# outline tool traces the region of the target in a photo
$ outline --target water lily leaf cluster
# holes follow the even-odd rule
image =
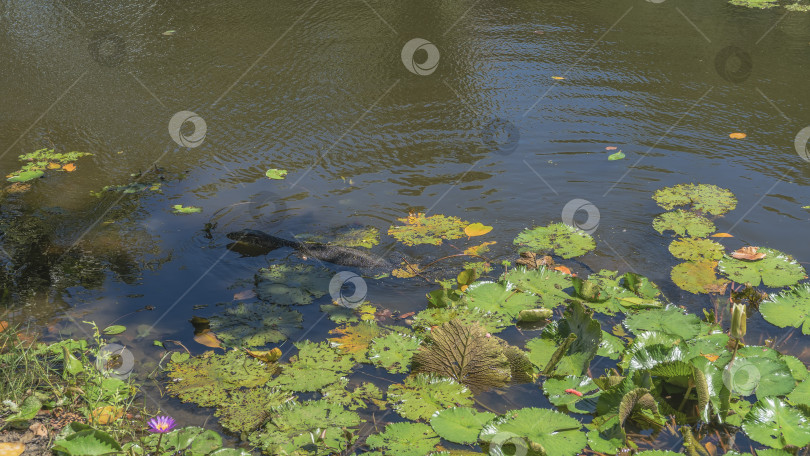
[[[544,227],[538,227],[524,230],[515,238],[514,243],[520,247],[520,251],[542,252],[555,254],[566,259],[582,255],[592,250],[596,247],[595,241],[590,234],[564,223],[554,223]]]
[[[398,219],[403,225],[390,227],[388,233],[396,239],[406,245],[410,246],[422,244],[426,244],[441,245],[444,240],[460,239],[465,236],[464,229],[470,223],[453,216],[438,215],[427,216],[423,213],[417,213],[411,214],[407,217]]]
[[[418,337],[401,333],[397,331],[391,331],[384,335],[374,338],[371,342],[368,354],[368,359],[375,365],[383,368],[392,373],[407,373],[410,368],[412,358],[422,344],[422,340]]]
[[[465,386],[450,378],[429,374],[417,374],[406,378],[404,383],[391,385],[387,392],[387,398],[393,409],[403,417],[414,421],[421,420],[426,421],[436,412],[457,405],[468,406],[473,404],[472,392]]]
[[[661,293],[657,286],[647,278],[630,272],[618,277],[618,271],[602,270],[592,274],[586,279],[575,277],[571,278],[575,296],[583,301],[589,308],[601,313],[612,314],[650,308],[657,308],[663,305],[659,298]]]
[[[725,255],[718,263],[719,270],[725,274],[732,280],[738,283],[748,283],[754,286],[764,285],[768,287],[776,288],[794,285],[807,276],[804,267],[789,255],[774,249],[762,248],[760,252],[765,254],[764,258],[754,261],[739,260]]]
[[[328,270],[303,263],[293,265],[283,264],[272,265],[259,270],[255,277],[256,292],[259,299],[279,305],[306,305],[312,303],[315,299],[325,296],[329,291],[329,284],[333,275]]]
[[[659,206],[667,210],[671,210],[679,206],[686,206],[690,209],[703,213],[714,215],[722,215],[736,208],[737,200],[731,191],[709,184],[679,184],[674,186],[660,189],[653,194],[653,198]]]
[[[765,320],[779,327],[789,327],[801,328],[802,333],[806,335],[810,335],[810,284],[804,284],[778,294],[771,296],[760,305],[760,311]]]
[[[76,169],[74,162],[80,158],[87,156],[94,155],[92,153],[72,151],[74,152],[57,153],[54,149],[43,148],[30,153],[24,154],[19,156],[19,160],[26,163],[18,170],[13,172],[6,177],[9,182],[26,182],[43,176],[46,170],[72,171]]]
[[[291,359],[289,363],[284,365],[280,374],[267,384],[287,391],[302,392],[317,391],[322,388],[337,381],[348,374],[356,363],[350,357],[345,355],[338,349],[331,346],[328,342],[316,343],[308,341],[304,341],[294,344],[299,351],[297,355]]]
[[[263,302],[255,302],[253,303],[240,303],[226,310],[220,315],[216,315],[209,318],[209,326],[217,335],[222,342],[229,346],[237,346],[258,347],[284,341],[301,328],[303,318],[300,312]]]

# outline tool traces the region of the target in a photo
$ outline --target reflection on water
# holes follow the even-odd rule
[[[289,237],[351,224],[374,225],[383,231],[410,211],[442,213],[495,226],[493,256],[512,255],[511,241],[524,227],[560,220],[567,203],[578,198],[598,209],[597,251],[582,258],[583,268],[634,270],[660,283],[671,301],[696,308],[708,303],[669,284],[668,238],[654,233],[649,222],[661,211],[649,197],[656,188],[684,182],[707,182],[731,189],[739,198],[738,208],[717,221],[719,231],[732,232],[741,243],[773,247],[810,262],[810,245],[797,241],[808,228],[810,165],[794,148],[796,134],[807,125],[808,93],[805,88],[810,15],[733,8],[721,0],[656,3],[638,0],[614,2],[322,2],[107,3],[103,6],[70,0],[62,2],[6,2],[0,11],[0,100],[0,165],[9,172],[19,167],[16,156],[43,147],[94,152],[73,174],[45,177],[23,195],[7,195],[2,203],[6,278],[38,289],[36,310],[14,311],[15,317],[57,315],[70,308],[102,324],[150,304],[157,309],[125,317],[127,325],[149,324],[166,312],[151,336],[190,340],[192,306],[230,301],[268,258],[243,258],[224,249],[226,232],[249,227]],[[385,307],[407,311],[422,307],[426,284],[419,281],[371,286],[370,298]],[[91,196],[105,186],[129,184],[156,166],[183,179],[169,179],[159,192]],[[64,252],[75,252],[73,268],[91,276],[54,284],[54,260]],[[304,328],[316,325],[307,337],[322,337],[329,325],[315,312],[305,316]],[[787,343],[808,362],[807,336],[793,336]],[[770,338],[774,329],[755,316],[748,331]],[[201,206],[201,215],[171,215],[172,204]],[[290,170],[285,181],[270,181],[263,176],[268,167]],[[183,110],[196,114],[203,123],[169,124]],[[403,47],[418,37],[410,66],[403,65]],[[24,231],[36,241],[16,246],[9,232]],[[607,162],[608,146],[623,150],[626,159]],[[384,235],[378,254],[395,247],[392,239]],[[731,132],[746,132],[746,140],[730,140]],[[13,226],[35,220],[38,227]]]

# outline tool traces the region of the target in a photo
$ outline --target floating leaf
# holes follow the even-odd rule
[[[565,407],[572,412],[585,414],[594,412],[596,407],[596,401],[601,393],[601,390],[594,384],[592,379],[586,376],[567,376],[560,379],[550,378],[545,380],[543,384],[543,390],[551,403],[560,407]]]
[[[632,331],[637,334],[642,331],[657,331],[676,336],[684,340],[689,340],[697,336],[700,331],[700,319],[696,316],[692,314],[687,314],[680,309],[674,306],[669,306],[663,309],[656,309],[650,310],[629,316],[625,321],[625,326]]]
[[[547,326],[540,337],[529,340],[526,344],[529,360],[546,375],[566,376],[564,375],[580,376],[586,372],[591,361],[595,356],[601,341],[602,330],[598,321],[593,319],[592,312],[584,308],[581,302],[573,300],[560,323],[553,323]]]
[[[798,384],[795,388],[787,397],[788,402],[793,405],[801,406],[810,407],[810,380],[805,379],[805,380]]]
[[[278,361],[281,358],[282,354],[281,350],[277,347],[267,351],[259,351],[245,350],[247,354],[254,358],[266,363],[270,363]]]
[[[411,420],[428,420],[436,412],[456,405],[468,406],[473,404],[472,394],[468,388],[449,378],[426,374],[418,374],[407,378],[403,384],[395,384],[390,386],[387,393],[388,401],[401,416]]]
[[[383,393],[376,385],[366,382],[356,387],[351,392],[347,387],[349,382],[347,378],[342,378],[337,382],[322,389],[321,392],[323,398],[329,402],[338,403],[350,410],[356,410],[362,408],[368,408],[370,402],[382,410],[386,408],[386,403],[383,399]]]
[[[358,247],[371,248],[380,243],[380,231],[375,227],[369,226],[367,227],[359,227],[352,228],[339,232],[329,244],[347,247]]]
[[[742,423],[742,427],[750,439],[779,450],[787,445],[800,447],[810,444],[810,420],[798,410],[789,406],[781,399],[769,397],[760,400],[755,404]]]
[[[726,238],[730,238],[734,237],[734,236],[728,233],[716,233],[712,235],[711,236],[711,237]]]
[[[491,313],[487,313],[475,308],[469,308],[465,306],[453,306],[448,307],[436,308],[429,308],[419,312],[413,318],[413,328],[421,330],[429,331],[432,327],[441,325],[455,319],[457,319],[464,323],[482,325],[489,333],[497,333],[512,325],[512,321],[505,321],[497,315]]]
[[[75,164],[73,163],[68,163],[61,167],[67,172],[72,172],[76,170],[77,168]]]
[[[673,281],[679,288],[692,293],[722,293],[728,284],[728,281],[717,276],[717,269],[718,262],[702,260],[704,261],[691,261],[679,264],[674,267],[671,273],[671,277]]]
[[[564,414],[552,410],[529,407],[507,413],[495,418],[484,426],[479,437],[485,450],[492,456],[506,456],[510,448],[514,445],[520,453],[529,456],[574,456],[584,449],[587,443],[585,433],[579,431],[582,425],[579,421]]]
[[[571,279],[576,296],[587,302],[587,306],[595,311],[608,314],[614,314],[618,312],[625,312],[629,309],[639,309],[661,307],[661,303],[654,298],[660,294],[657,287],[645,277],[630,273],[624,274],[624,285],[619,284],[622,277],[617,277],[618,271],[601,270],[597,273],[591,274],[587,280],[575,277]]]
[[[732,192],[714,185],[706,184],[681,184],[660,189],[653,194],[653,198],[663,209],[670,210],[678,206],[689,206],[693,209],[701,212],[716,215],[721,215],[732,210],[736,207],[737,201]],[[706,235],[694,234],[691,236],[702,237]]]
[[[103,335],[115,335],[120,334],[126,331],[126,327],[121,325],[111,325],[113,326],[109,326],[102,330]]]
[[[174,30],[167,30],[162,33],[162,35],[166,36],[170,36],[175,34],[177,32]]]
[[[538,297],[528,293],[524,293],[514,289],[510,290],[505,284],[490,282],[478,282],[470,286],[462,299],[465,304],[471,308],[476,308],[486,312],[491,312],[506,320],[514,320],[522,310],[534,309],[538,307]]]
[[[172,206],[173,213],[178,214],[187,214],[198,213],[202,211],[202,209],[198,207],[190,206],[184,206],[180,204],[176,204]]]
[[[366,440],[367,445],[373,449],[379,449],[384,451],[380,454],[402,456],[424,456],[432,451],[439,442],[439,438],[433,430],[427,424],[421,423],[409,423],[401,422],[388,424],[383,432],[379,434],[370,435]]]
[[[495,337],[486,337],[486,330],[479,324],[467,324],[455,318],[433,329],[422,347],[413,357],[413,372],[431,373],[451,378],[468,386],[476,392],[505,385],[511,380],[511,372],[509,363],[502,346]]]
[[[287,170],[279,169],[271,169],[273,168],[266,170],[266,175],[269,179],[280,180],[285,178],[288,172]]]
[[[289,364],[284,366],[281,374],[267,384],[289,391],[303,392],[316,391],[336,381],[348,374],[353,367],[355,363],[349,356],[345,356],[337,349],[330,346],[328,342],[317,343],[306,341],[295,343],[300,352],[291,359]]]
[[[514,244],[519,245],[522,251],[541,251],[552,252],[566,259],[582,255],[595,248],[596,244],[590,234],[563,223],[555,223],[544,227],[538,227],[524,230],[514,239]]]
[[[392,236],[404,244],[411,246],[421,244],[428,244],[439,245],[445,240],[459,239],[464,236],[464,227],[470,224],[456,217],[440,215],[435,215],[429,217],[422,213],[410,214],[409,217],[397,219],[405,224],[404,226],[392,226],[387,233]]]
[[[487,252],[489,250],[489,246],[496,244],[496,241],[488,241],[478,245],[466,248],[463,252],[463,254],[468,255],[480,255]]]
[[[768,287],[776,288],[794,285],[807,276],[805,270],[792,256],[774,249],[763,248],[759,251],[767,256],[762,259],[754,262],[735,259],[727,256],[720,260],[718,265],[720,270],[732,280],[738,283],[748,283],[755,287],[763,284]]]
[[[722,258],[724,250],[722,245],[714,241],[702,238],[678,238],[671,243],[668,250],[677,258],[693,261],[704,260],[716,261]]]
[[[44,172],[40,170],[33,170],[29,171],[24,171],[13,175],[6,180],[9,182],[25,182],[39,178],[43,176]]]
[[[252,432],[266,420],[268,410],[293,400],[292,393],[265,387],[246,389],[230,390],[228,399],[218,404],[214,415],[219,417],[219,424],[225,428],[235,433]]]
[[[442,410],[433,415],[430,421],[431,426],[441,438],[459,444],[472,444],[476,443],[479,434],[484,425],[496,416],[494,413],[486,412],[479,412],[472,408],[468,407],[454,407],[448,409]]]
[[[223,348],[220,340],[218,339],[216,334],[209,329],[205,329],[194,335],[194,339],[196,342],[208,347],[215,348]]]
[[[368,358],[373,364],[384,368],[391,373],[406,373],[408,372],[412,357],[418,350],[421,342],[418,338],[396,332],[391,332],[383,336],[378,337],[372,340],[369,350]]]
[[[609,154],[608,160],[611,161],[620,160],[625,158],[625,154],[620,150],[610,155]]]
[[[560,272],[541,267],[533,270],[527,270],[521,267],[515,268],[503,275],[502,280],[513,285],[515,289],[530,292],[540,297],[544,307],[549,308],[553,308],[563,303],[572,296],[563,290],[571,287],[571,278]]]
[[[468,237],[472,237],[479,236],[489,233],[493,228],[492,226],[487,226],[480,223],[473,223],[464,228],[464,232]]]
[[[753,261],[763,259],[766,255],[766,253],[758,251],[759,247],[750,246],[746,246],[732,252],[730,256],[736,259]]]
[[[381,328],[373,321],[369,322],[361,322],[352,326],[345,326],[328,331],[331,334],[337,334],[341,337],[328,338],[330,342],[344,353],[348,353],[354,355],[356,359],[363,360],[372,340],[380,334]]]
[[[776,326],[784,328],[789,326],[797,328],[801,328],[803,334],[810,335],[810,284],[803,284],[781,293],[777,295],[772,295],[760,304],[760,311],[765,320]]]
[[[325,269],[306,264],[299,264],[293,265],[279,264],[260,269],[255,278],[257,295],[261,300],[280,305],[306,305],[327,294],[329,290],[329,285],[333,274]]]
[[[663,213],[656,217],[653,221],[653,228],[660,233],[670,230],[681,236],[704,237],[710,234],[716,230],[714,223],[708,219],[692,212],[679,209],[675,211]]]
[[[744,133],[738,132],[733,132],[735,133],[730,133],[729,136],[732,139],[743,139],[747,137],[748,136]],[[769,0],[765,0],[767,1]]]

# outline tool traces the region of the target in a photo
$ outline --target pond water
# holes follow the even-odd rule
[[[139,360],[157,361],[152,339],[175,339],[198,352],[189,318],[214,314],[236,294],[250,288],[255,270],[288,255],[289,251],[250,257],[226,250],[228,232],[249,227],[287,238],[354,225],[376,226],[383,234],[376,255],[401,251],[424,262],[457,252],[451,247],[406,249],[384,233],[410,212],[450,215],[493,226],[491,257],[515,258],[512,240],[524,228],[562,220],[565,205],[581,198],[599,211],[575,213],[574,223],[595,224],[596,250],[567,265],[583,274],[605,268],[639,272],[659,284],[669,300],[693,311],[710,307],[708,299],[679,290],[668,278],[675,261],[666,249],[672,237],[655,232],[650,221],[663,211],[650,197],[657,188],[682,183],[710,183],[732,190],[739,201],[736,209],[715,221],[719,231],[733,234],[729,246],[760,245],[788,252],[805,265],[810,261],[809,226],[810,160],[795,138],[810,122],[810,91],[806,88],[810,63],[810,14],[734,7],[721,0],[663,1],[345,2],[105,2],[104,6],[75,0],[51,2],[17,1],[0,3],[0,166],[7,173],[19,168],[18,156],[44,147],[91,152],[72,173],[50,174],[23,193],[7,194],[1,214],[10,223],[33,217],[37,242],[13,245],[8,231],[3,239],[6,271],[37,289],[26,301],[9,304],[5,319],[51,324],[54,333],[81,335],[74,322],[83,320],[151,327],[148,337],[124,339]],[[368,281],[368,301],[402,313],[424,309],[425,293],[437,287],[419,279]],[[313,306],[303,307],[304,328],[291,339],[323,340],[335,325]],[[62,281],[56,265],[81,250],[101,258],[83,278]],[[107,186],[136,182],[132,174],[154,169],[140,181],[165,176],[160,192],[91,194]],[[169,134],[170,119],[182,110],[192,112],[205,122],[180,128],[182,137],[206,134],[196,147],[184,147]],[[750,342],[785,335],[756,314],[749,322]],[[781,348],[810,363],[809,337],[795,334]],[[513,405],[514,397],[488,393],[481,400],[500,412]],[[202,214],[174,215],[170,209],[175,204],[202,207]],[[269,167],[289,170],[286,180],[269,180],[263,175]],[[622,150],[627,158],[609,162],[610,146]],[[521,341],[520,332],[510,328],[502,337]],[[735,131],[748,134],[745,139],[729,139]]]

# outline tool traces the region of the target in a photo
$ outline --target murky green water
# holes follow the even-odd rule
[[[410,211],[447,214],[494,226],[495,256],[512,254],[511,239],[526,227],[560,220],[567,202],[584,199],[598,208],[597,251],[582,258],[583,268],[637,271],[660,283],[669,300],[696,309],[707,301],[676,289],[668,279],[673,260],[666,249],[671,238],[655,233],[649,222],[662,211],[649,196],[656,188],[684,182],[712,183],[732,190],[740,200],[737,209],[717,221],[719,231],[732,233],[739,245],[762,245],[786,251],[805,264],[810,261],[807,206],[810,202],[810,160],[794,139],[810,123],[807,81],[810,64],[810,14],[731,7],[720,1],[378,2],[220,2],[174,3],[118,2],[99,4],[67,0],[60,2],[0,2],[0,165],[6,174],[18,168],[17,156],[43,147],[93,152],[73,173],[54,174],[2,202],[3,217],[14,220],[36,213],[42,242],[26,250],[17,245],[3,260],[7,271],[19,277],[36,276],[43,285],[28,303],[14,303],[5,318],[43,322],[56,318],[64,330],[73,326],[67,318],[119,323],[154,326],[150,335],[127,341],[141,358],[153,359],[152,339],[177,339],[191,345],[191,315],[207,315],[251,285],[253,272],[269,260],[227,252],[224,233],[250,227],[287,237],[353,224],[374,225],[383,231]],[[413,280],[369,284],[369,301],[402,312],[423,309],[427,283]],[[84,250],[101,257],[93,275],[60,287],[48,265]],[[104,186],[133,182],[131,175],[157,166],[169,176],[160,193],[90,195]],[[197,147],[183,147],[169,135],[170,118],[187,110],[205,120],[205,137]],[[315,310],[305,314],[303,337],[321,340],[334,325]],[[783,348],[810,363],[809,337],[794,335]],[[762,339],[780,334],[756,315],[748,327]],[[416,48],[415,37],[432,42],[413,54],[418,67],[403,64],[402,47]],[[203,207],[203,214],[176,216],[169,208],[176,203]],[[263,176],[267,167],[290,170],[286,181],[270,181]],[[407,254],[435,258],[452,250],[412,249]],[[729,45],[750,61],[750,70],[735,57],[722,58]],[[607,161],[608,146],[625,152],[625,160]],[[394,247],[393,239],[384,235],[378,255]],[[179,132],[187,138],[203,132],[186,124]],[[202,230],[206,222],[216,223],[209,239]],[[746,132],[745,140],[728,139],[732,132]],[[584,224],[584,210],[574,220]]]

